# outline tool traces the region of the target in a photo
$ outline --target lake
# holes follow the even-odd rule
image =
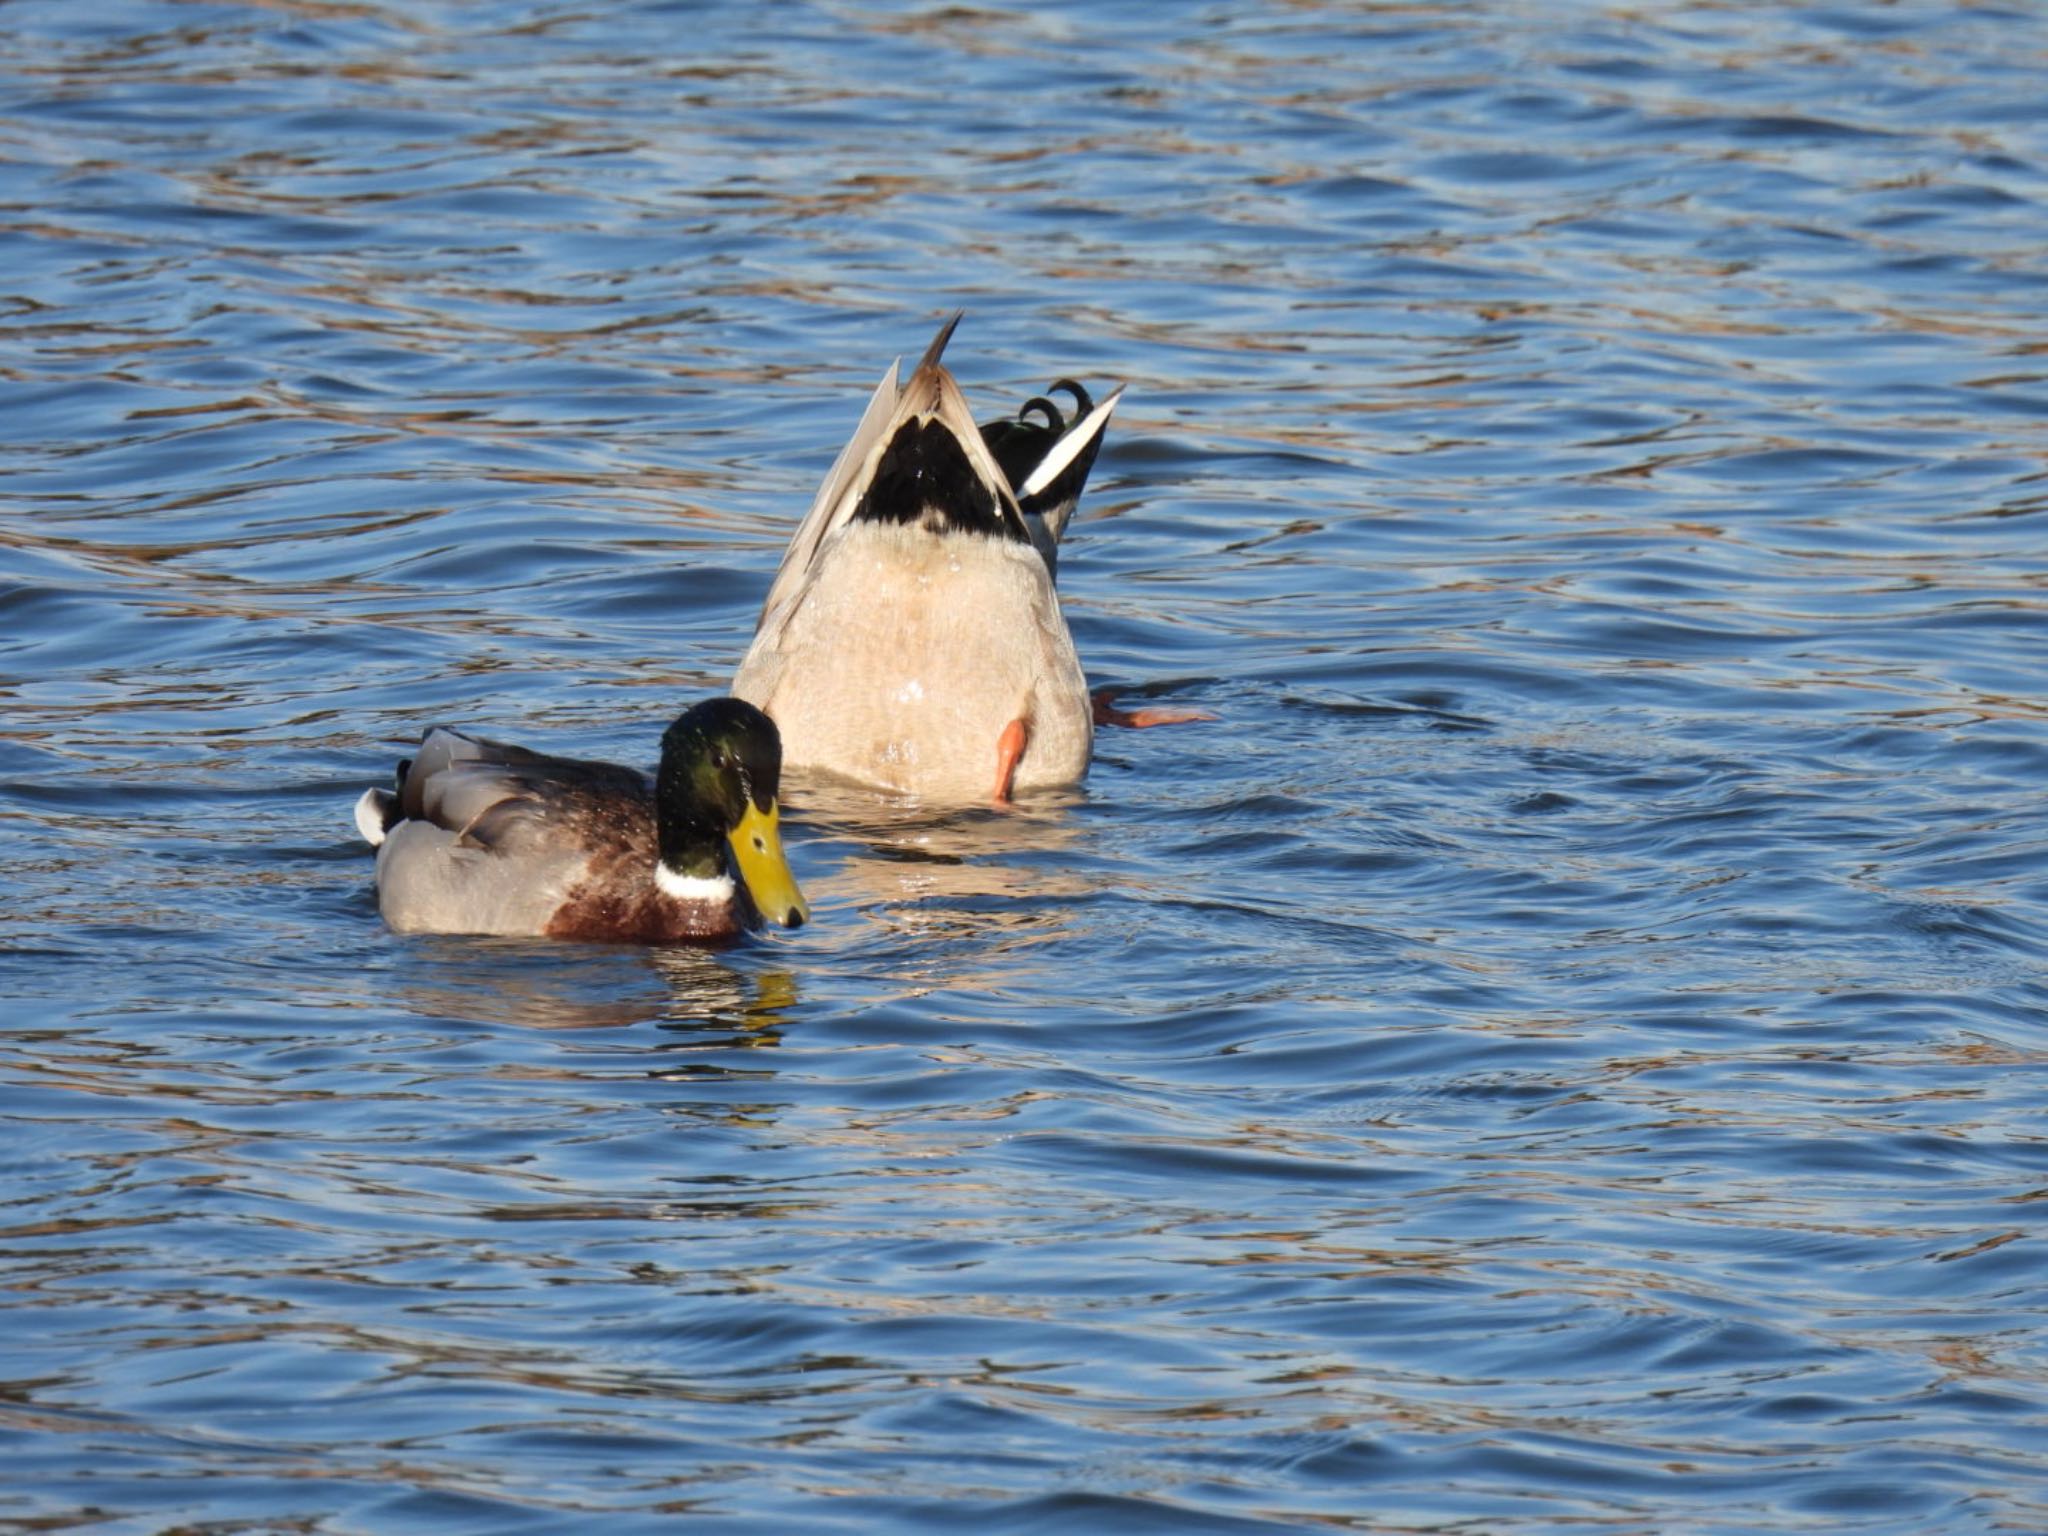
[[[2017,3],[1045,5],[19,0],[0,10],[0,865],[0,1296],[0,1527],[23,1531],[788,1532],[1991,1532],[2048,1528],[2048,18]],[[380,921],[351,805],[432,722],[645,764],[666,721],[731,679],[784,544],[882,370],[964,309],[948,359],[985,418],[1067,376],[1129,387],[1060,562],[1064,602],[1090,682],[1215,721],[1104,734],[1082,791],[944,812],[800,776],[787,786],[789,849],[816,921],[715,952],[393,936]]]

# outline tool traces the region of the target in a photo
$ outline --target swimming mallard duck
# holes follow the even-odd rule
[[[1043,396],[1030,400],[1014,418],[976,427],[957,383],[939,360],[960,316],[945,323],[903,387],[892,364],[790,543],[763,609],[757,633],[731,687],[777,720],[790,763],[933,799],[967,801],[1078,782],[1087,771],[1096,714],[1055,588],[1058,543],[1095,459],[1121,387],[1098,403],[1071,380],[1051,386],[1075,399],[1071,417]]]
[[[401,931],[509,935],[659,944],[727,939],[764,919],[797,928],[809,912],[781,850],[777,799],[782,753],[776,725],[740,699],[716,698],[692,707],[667,728],[654,781],[628,766],[555,757],[438,726],[426,732],[415,757],[399,766],[395,791],[367,789],[355,808],[356,825],[377,851],[376,879],[381,910],[390,927]]]

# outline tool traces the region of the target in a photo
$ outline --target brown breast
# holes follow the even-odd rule
[[[729,940],[741,934],[744,924],[730,903],[679,900],[660,891],[642,866],[628,875],[602,860],[595,862],[584,881],[570,891],[546,927],[547,937],[574,941],[648,944],[701,943]]]

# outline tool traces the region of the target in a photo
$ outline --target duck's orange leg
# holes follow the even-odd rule
[[[1141,728],[1170,724],[1214,720],[1219,718],[1211,712],[1199,709],[1172,707],[1150,707],[1126,711],[1114,705],[1115,689],[1101,688],[1091,694],[1094,723],[1098,726],[1114,726]]]
[[[1015,774],[1028,743],[1029,731],[1027,721],[1020,716],[1009,723],[999,737],[997,745],[997,766],[993,800],[999,804],[1010,803]]]

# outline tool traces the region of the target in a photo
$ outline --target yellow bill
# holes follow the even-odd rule
[[[766,921],[795,929],[808,920],[810,910],[787,863],[779,834],[779,804],[772,799],[765,813],[749,801],[738,825],[727,836],[738,871],[754,904]]]

